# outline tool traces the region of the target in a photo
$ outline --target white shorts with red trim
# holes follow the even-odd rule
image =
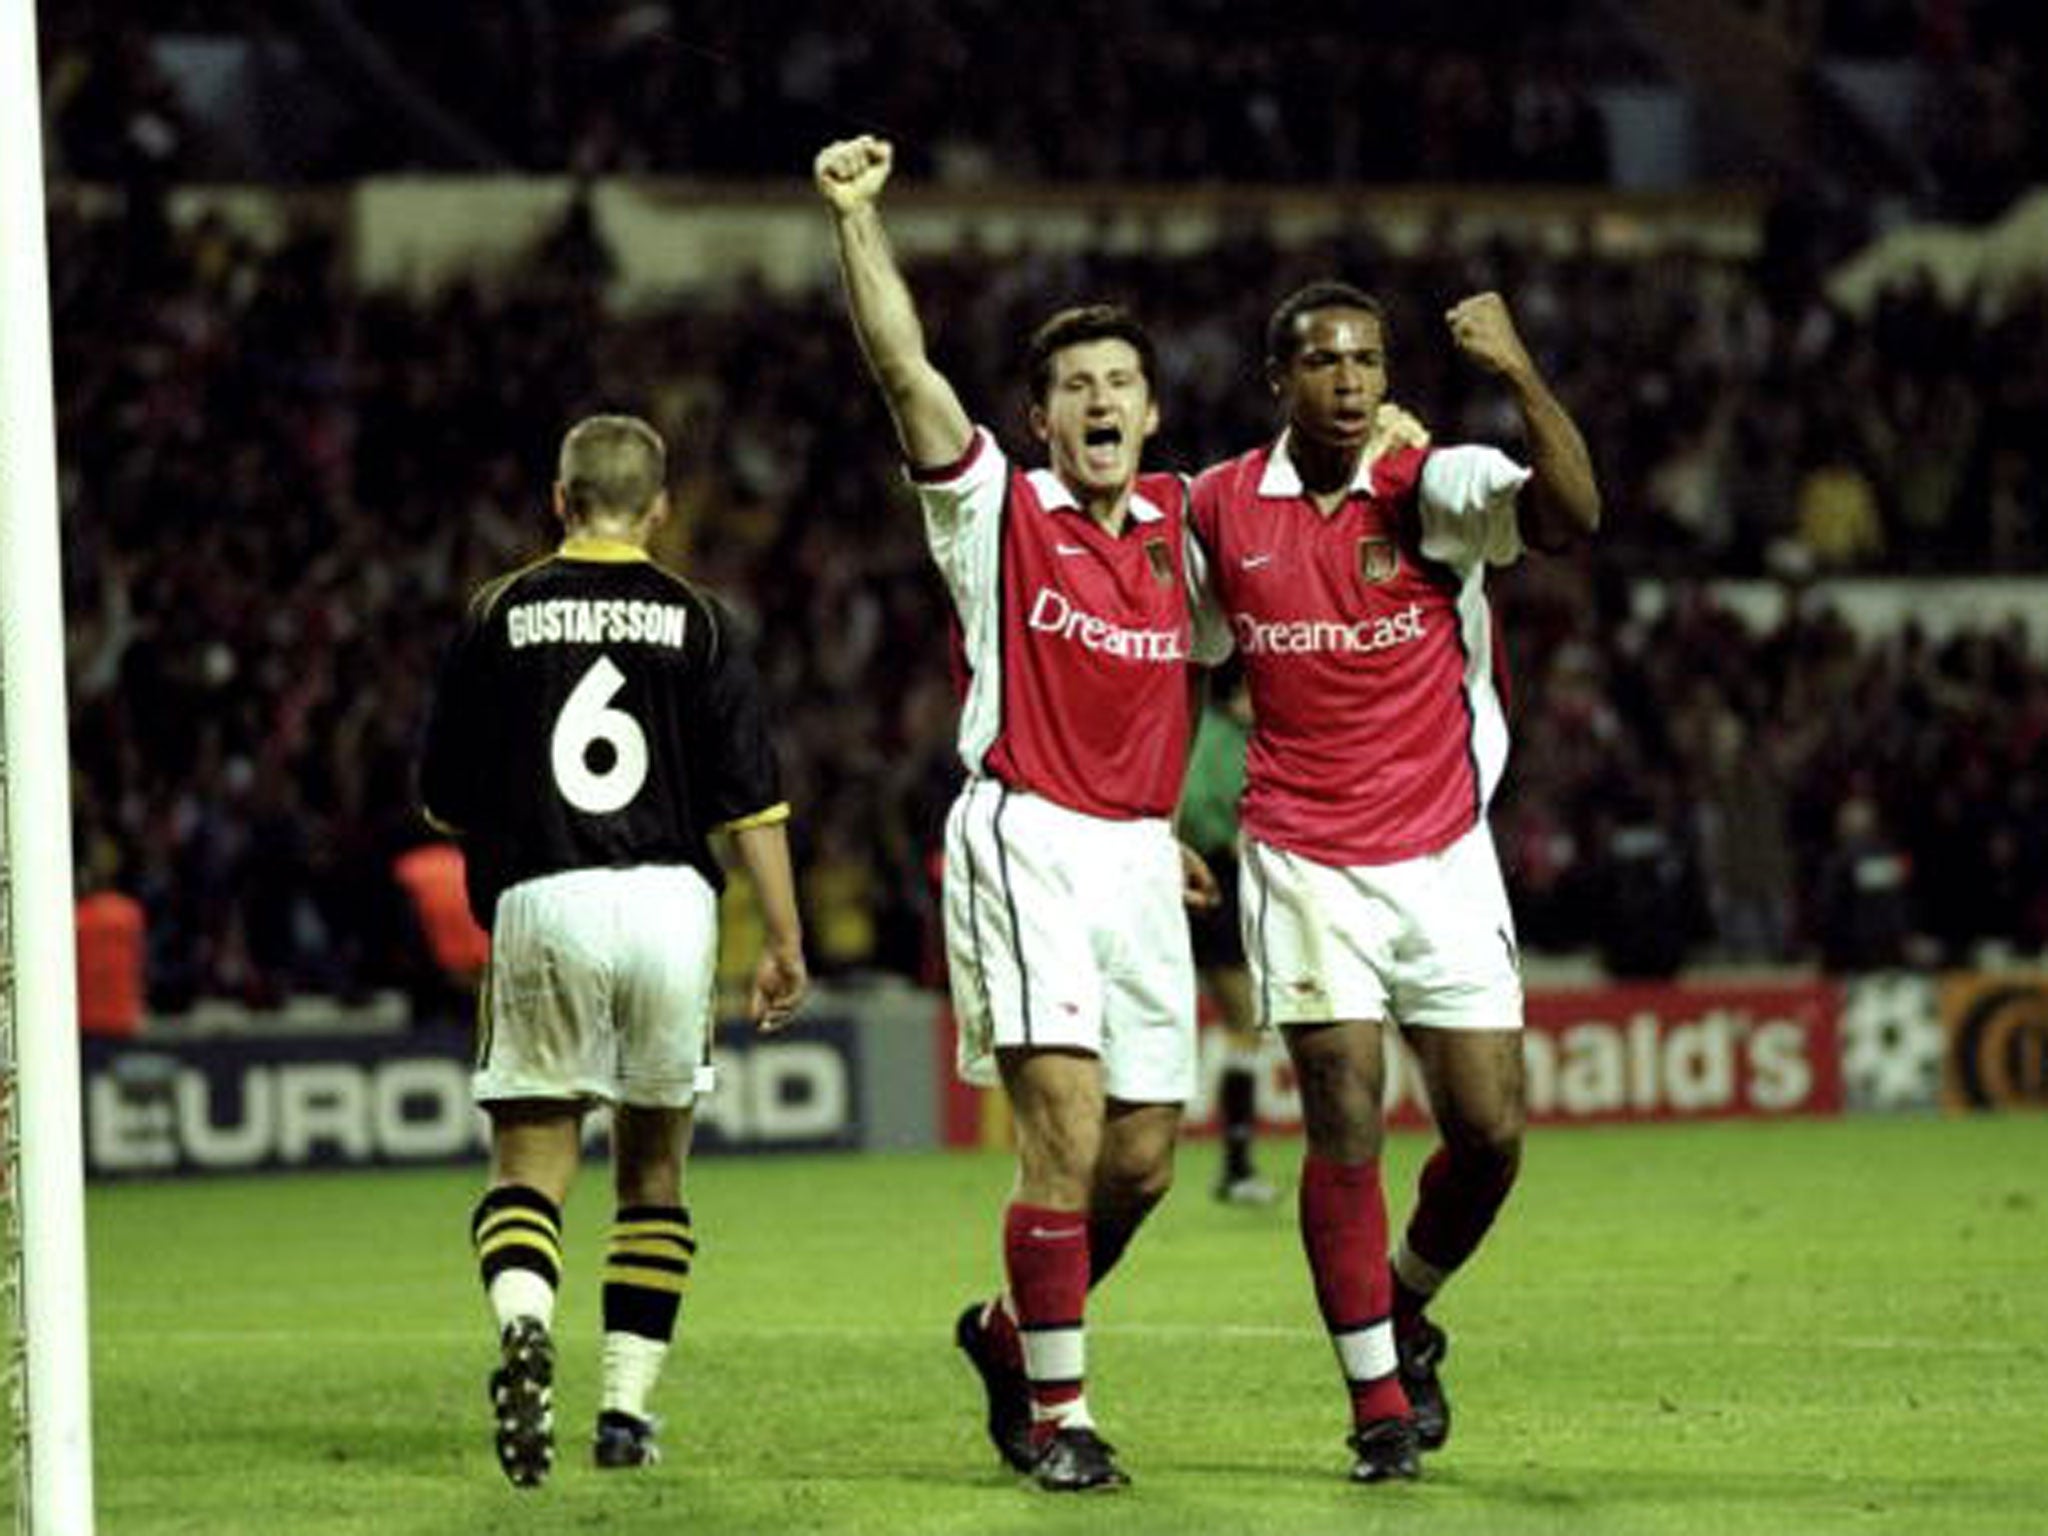
[[[1440,852],[1382,866],[1331,866],[1247,837],[1240,866],[1241,922],[1260,1022],[1280,1026],[1338,1021],[1382,1021],[1408,1028],[1496,1030],[1522,1027],[1523,994],[1513,920],[1490,831],[1484,821]]]
[[[954,802],[946,827],[944,906],[952,994],[959,1027],[958,1067],[963,1080],[986,1086],[998,1081],[995,1051],[1006,1048],[1066,1048],[1099,1056],[1108,1097],[1132,1103],[1183,1103],[1195,1093],[1195,984],[1182,899],[1179,847],[1165,819],[1113,820],[1090,816],[988,779],[972,779]]]
[[[538,1099],[617,1102],[642,1107],[683,1108],[711,1086],[708,1059],[717,950],[717,900],[708,882],[696,870],[673,865],[567,871],[517,883],[501,895],[496,914],[474,1091],[477,1100]]]

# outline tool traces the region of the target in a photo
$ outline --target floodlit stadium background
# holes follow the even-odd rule
[[[1757,1022],[1800,1017],[1821,1079],[1845,1034],[1851,1096],[1924,1104],[1946,1084],[1951,1098],[2041,1099],[2039,993],[1986,980],[2048,945],[2048,347],[2048,216],[2037,9],[1995,2],[1554,6],[1079,4],[1057,16],[890,0],[853,25],[835,7],[632,4],[433,7],[307,3],[270,16],[197,0],[152,11],[86,2],[43,8],[79,890],[104,900],[83,921],[88,1025],[175,1041],[229,1032],[228,1065],[319,1037],[460,1029],[462,934],[434,921],[409,766],[433,659],[471,585],[546,546],[545,486],[561,424],[600,406],[647,413],[673,442],[684,535],[668,556],[733,599],[759,631],[786,757],[815,963],[855,1011],[936,996],[932,848],[954,772],[941,597],[839,305],[807,163],[826,138],[876,129],[903,149],[891,210],[940,358],[978,415],[1015,431],[1017,339],[1046,306],[1086,294],[1130,302],[1163,338],[1161,462],[1192,468],[1257,439],[1271,424],[1254,354],[1270,303],[1304,277],[1341,272],[1390,303],[1395,391],[1447,440],[1506,433],[1503,396],[1454,360],[1437,318],[1462,293],[1499,286],[1593,444],[1612,516],[1590,557],[1530,563],[1494,584],[1513,680],[1517,749],[1496,818],[1536,984],[1735,975],[1776,990]],[[919,1042],[928,1102],[885,1136],[850,1105],[832,1138],[913,1143],[969,1120]],[[1667,1031],[1712,1016],[1716,999],[1644,1004]],[[1574,1007],[1620,1027],[1628,998]]]

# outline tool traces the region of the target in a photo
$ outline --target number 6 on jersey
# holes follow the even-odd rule
[[[648,765],[647,739],[639,723],[629,713],[608,704],[625,682],[625,675],[608,656],[599,656],[565,700],[551,735],[551,764],[556,784],[564,799],[578,810],[594,815],[615,812],[631,802],[646,781]],[[601,741],[614,749],[611,763],[600,771],[589,764],[589,749]]]

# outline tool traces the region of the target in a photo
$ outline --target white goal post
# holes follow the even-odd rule
[[[93,1507],[67,723],[40,97],[35,0],[0,0],[0,716],[4,819],[0,828],[0,983],[4,983],[0,1063],[6,1094],[0,1101],[0,1139],[6,1143],[7,1268],[18,1315],[7,1319],[17,1529],[29,1536],[92,1536]]]

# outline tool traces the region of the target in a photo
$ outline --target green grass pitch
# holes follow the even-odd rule
[[[1224,1208],[1206,1197],[1216,1148],[1188,1147],[1180,1186],[1091,1309],[1091,1404],[1136,1481],[1127,1494],[1067,1500],[1038,1495],[998,1468],[980,1433],[977,1390],[948,1340],[957,1307],[992,1283],[1007,1160],[987,1155],[703,1159],[691,1173],[701,1264],[660,1399],[668,1461],[647,1474],[597,1474],[585,1461],[596,1382],[596,1269],[609,1207],[601,1168],[590,1168],[569,1209],[572,1274],[560,1317],[559,1465],[543,1491],[504,1486],[488,1449],[483,1378],[493,1350],[464,1237],[477,1171],[332,1175],[94,1188],[89,1197],[97,1511],[108,1536],[408,1536],[772,1532],[1425,1532],[1430,1533],[2048,1533],[2048,1120],[2013,1117],[1535,1132],[1518,1194],[1488,1248],[1438,1306],[1452,1334],[1453,1439],[1414,1486],[1347,1486],[1342,1396],[1299,1255],[1291,1209]],[[1397,1221],[1424,1143],[1402,1136],[1389,1150]],[[1267,1170],[1292,1174],[1295,1146],[1268,1145]]]

